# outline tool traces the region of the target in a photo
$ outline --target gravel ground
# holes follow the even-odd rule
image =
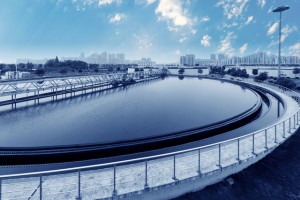
[[[254,200],[263,199],[285,199],[300,200],[300,128],[295,135],[277,148],[269,155],[257,163],[237,174],[227,177],[233,179],[234,183],[230,185],[228,179],[216,184],[207,187],[200,191],[183,195],[175,200],[199,200],[204,199],[215,200],[224,199],[228,200],[235,199],[243,200],[256,199]]]

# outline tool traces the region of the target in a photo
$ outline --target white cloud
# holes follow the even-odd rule
[[[155,2],[157,0],[147,0],[147,5],[149,5]]]
[[[113,0],[99,0],[98,6],[99,4],[99,6],[104,5],[112,4]]]
[[[272,25],[269,27],[267,34],[269,36],[273,34],[274,34],[274,33],[277,29],[279,25],[279,22],[278,21],[276,22]]]
[[[95,0],[83,0],[83,5],[91,5],[91,4],[95,3]],[[76,3],[78,1],[76,0],[72,0],[73,3]]]
[[[219,0],[219,1],[216,5],[218,8],[219,6],[223,7],[224,13],[224,14],[227,18],[228,19],[237,18],[241,15],[242,15],[245,8],[249,0]]]
[[[260,46],[256,48],[258,49],[255,50],[255,53],[258,53],[260,50]]]
[[[151,47],[152,47],[152,43],[149,37],[147,36],[149,35],[145,35],[139,36],[135,34],[133,35],[136,40],[136,42],[138,46],[139,49],[147,49]]]
[[[159,16],[159,19],[162,20],[167,21],[167,22],[172,24],[175,26],[184,26],[189,25],[191,20],[187,17],[185,12],[183,10],[182,5],[182,1],[178,0],[159,0],[159,2],[158,6],[155,11]]]
[[[182,43],[188,40],[188,37],[183,37],[179,39],[179,42]]]
[[[181,55],[181,51],[177,49],[175,52],[175,55]]]
[[[205,16],[201,18],[200,21],[201,22],[205,22],[210,21],[210,18],[207,16]]]
[[[289,27],[289,25],[287,25],[283,27],[282,30],[281,42],[284,42],[285,40],[289,35],[297,30],[297,27],[295,26]]]
[[[259,6],[262,8],[265,6],[266,2],[266,0],[257,0]]]
[[[300,56],[300,42],[296,43],[293,45],[289,47],[289,54],[296,56]]]
[[[200,42],[202,46],[203,45],[205,47],[206,47],[210,46],[210,42],[211,38],[209,35],[204,35]]]
[[[243,54],[248,48],[248,43],[245,43],[241,48],[240,46],[240,50],[239,48],[241,54]]]
[[[117,13],[112,17],[110,18],[109,22],[112,23],[118,23],[123,20],[126,16],[126,15],[121,13]]]
[[[270,13],[273,11],[273,7],[270,7],[267,12]]]
[[[253,21],[254,16],[253,18],[253,16],[249,16],[246,22],[244,23],[247,25],[252,21]]]
[[[223,40],[221,40],[221,44],[219,46],[217,51],[219,52],[217,53],[222,53],[226,54],[231,55],[234,53],[234,49],[231,45],[231,42],[234,37],[235,37],[233,33],[234,32],[229,32]]]
[[[224,28],[231,28],[239,25],[237,24],[239,23],[233,22],[232,24],[228,24],[224,23],[223,24],[222,28],[220,28],[221,31],[223,27]]]
[[[85,5],[90,5],[95,4],[99,6],[103,6],[113,4],[111,3],[115,3],[119,4],[122,3],[122,0],[82,0],[84,6]],[[75,3],[78,1],[76,0],[72,0],[73,3]]]
[[[294,32],[297,31],[297,27],[295,26],[289,27],[291,26],[287,25],[282,28],[281,42],[284,42],[289,35]],[[269,43],[268,47],[271,47],[275,45],[278,45],[278,39],[276,40],[272,40],[270,44]]]
[[[197,30],[193,29],[192,31],[191,29],[191,32],[194,36],[197,32]]]

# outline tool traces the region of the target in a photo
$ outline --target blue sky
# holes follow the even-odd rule
[[[211,53],[225,53],[231,55],[241,56],[263,51],[273,54],[277,54],[278,26],[278,15],[269,11],[284,4],[292,8],[283,14],[283,55],[300,55],[300,26],[299,13],[295,10],[300,8],[300,0],[46,0],[1,0],[0,13],[0,62],[14,62],[18,58],[30,58],[34,59],[70,56],[78,56],[83,52],[88,55],[94,52],[100,53],[104,51],[115,53],[124,52],[127,59],[138,59],[142,57],[150,57],[160,63],[177,62],[180,55],[190,53],[202,58],[208,58]]]

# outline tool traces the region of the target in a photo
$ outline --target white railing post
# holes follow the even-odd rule
[[[198,169],[197,173],[201,176],[202,176],[201,167],[201,149],[199,149],[198,152]]]
[[[285,121],[283,121],[283,138],[286,138],[285,133],[285,127],[286,129],[285,125]]]
[[[265,129],[265,149],[267,150],[268,149],[268,145],[267,134],[267,129]]]
[[[39,179],[39,186],[40,200],[44,199],[43,198],[43,179],[42,181],[43,177],[44,176],[40,176]]]
[[[146,158],[145,163],[145,183],[144,188],[147,189],[149,188],[148,181],[148,161]]]
[[[256,134],[252,134],[252,154],[255,155],[256,155],[255,152],[255,139],[254,135]]]
[[[295,124],[296,118],[296,114],[295,113],[293,117],[294,119],[293,120],[294,124],[293,122],[294,126],[294,129],[296,129],[296,122]]]
[[[219,142],[218,147],[219,152],[217,153],[219,153],[219,157],[218,166],[221,170],[222,168],[222,167],[221,163],[222,165],[221,160],[221,145]]]
[[[279,143],[277,141],[277,123],[275,126],[275,144]]]
[[[116,183],[116,165],[114,165],[113,172],[113,195],[112,193],[113,198],[117,196]]]
[[[76,199],[79,200],[81,200],[81,172],[79,169],[78,174],[78,194]]]
[[[289,133],[291,133],[291,116],[289,119]]]
[[[240,157],[240,138],[238,138],[237,143],[238,141],[237,153],[237,157],[238,155],[237,160],[239,163],[241,162]]]
[[[2,200],[2,179],[0,177],[0,200]]]
[[[178,181],[178,180],[176,176],[176,155],[174,155],[173,158],[173,178],[172,176],[173,180]]]

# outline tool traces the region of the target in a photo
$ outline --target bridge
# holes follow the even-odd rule
[[[0,105],[5,105],[48,97],[57,95],[70,93],[72,94],[79,91],[86,92],[86,90],[98,91],[99,90],[106,89],[136,82],[140,82],[146,80],[153,79],[159,77],[161,73],[160,70],[154,70],[152,71],[148,71],[129,73],[117,73],[94,75],[83,76],[61,77],[50,77],[34,79],[24,80],[14,80],[10,81],[0,82],[0,97],[5,98],[1,101]],[[11,99],[8,97],[11,96]]]

